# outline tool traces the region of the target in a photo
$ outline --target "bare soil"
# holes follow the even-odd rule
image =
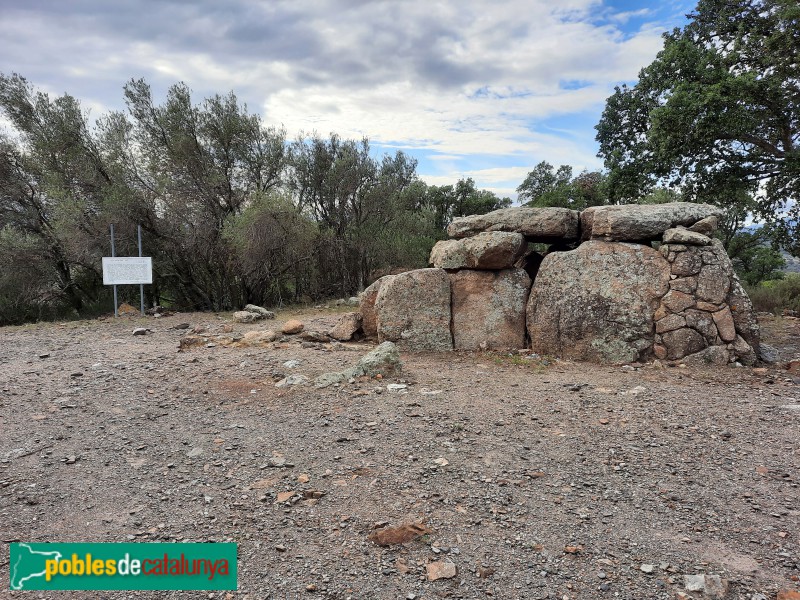
[[[91,592],[8,592],[8,543],[15,541],[233,541],[238,543],[238,592],[108,592],[102,597],[418,599],[448,598],[669,599],[684,591],[684,574],[713,573],[729,581],[729,598],[775,598],[780,590],[797,590],[800,573],[800,379],[779,365],[766,368],[607,367],[499,353],[403,354],[404,374],[394,378],[362,380],[320,390],[310,386],[275,387],[275,381],[289,374],[315,375],[352,366],[371,344],[302,346],[295,338],[262,349],[213,346],[177,352],[183,322],[218,332],[227,322],[226,315],[181,314],[160,318],[125,317],[0,329],[0,597],[98,597]],[[765,340],[778,348],[784,362],[800,354],[799,321],[775,318],[764,320]],[[273,327],[289,318],[301,318],[309,329],[323,330],[337,320],[334,311],[279,312],[278,321],[233,326],[237,333]],[[433,532],[387,548],[374,543],[376,526],[421,523]],[[428,581],[429,563],[453,563],[456,576]],[[137,325],[153,329],[148,336],[131,335]],[[405,390],[388,391],[387,383],[406,384]]]

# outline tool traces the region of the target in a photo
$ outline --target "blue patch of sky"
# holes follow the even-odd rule
[[[611,24],[615,26],[625,35],[631,35],[648,23],[656,23],[674,26],[682,26],[688,21],[684,16],[696,7],[696,0],[672,0],[644,2],[637,0],[606,0],[596,14],[596,23],[601,24]]]
[[[560,89],[565,90],[578,90],[593,85],[593,82],[586,80],[560,80],[559,85]]]
[[[499,99],[520,98],[532,96],[533,92],[526,90],[507,90],[503,93],[492,89],[488,86],[482,86],[467,97],[471,100],[490,99]]]
[[[593,138],[594,127],[599,121],[599,112],[588,111],[578,113],[562,114],[553,116],[539,121],[535,124],[536,130],[548,134],[556,134],[562,137],[568,137],[577,139],[581,139],[586,137],[587,132],[591,133]]]

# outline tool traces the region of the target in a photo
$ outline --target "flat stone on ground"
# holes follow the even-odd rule
[[[240,343],[243,346],[251,346],[258,347],[275,341],[280,337],[278,333],[272,330],[263,330],[261,331],[249,331],[245,333]]]
[[[290,335],[300,333],[304,328],[304,324],[300,321],[296,319],[292,319],[283,324],[281,331],[284,335]]]
[[[264,318],[264,317],[256,313],[248,311],[235,311],[232,316],[232,320],[237,323],[251,323]]]
[[[244,311],[249,312],[260,315],[261,318],[270,319],[274,319],[276,314],[260,306],[255,305],[251,304],[247,304],[243,309]]]

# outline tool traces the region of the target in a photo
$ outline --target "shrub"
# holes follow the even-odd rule
[[[238,216],[232,217],[226,223],[223,235],[232,249],[237,262],[237,269],[241,276],[247,302],[271,306],[287,301],[296,301],[300,295],[308,292],[314,278],[311,270],[319,242],[316,224],[296,209],[288,198],[277,194],[261,195]]]
[[[56,276],[49,263],[44,257],[45,250],[38,238],[15,229],[7,227],[0,229],[0,255],[3,259],[0,263],[0,325],[15,324],[55,317],[66,310],[67,304],[58,290]]]
[[[800,312],[800,274],[788,274],[782,279],[765,281],[756,286],[746,288],[756,310],[762,312],[780,313],[784,310],[790,310]]]

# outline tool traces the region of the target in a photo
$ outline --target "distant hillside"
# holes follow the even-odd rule
[[[800,273],[800,258],[794,257],[785,251],[781,251],[782,256],[786,262],[786,267],[782,270],[787,273]]]

